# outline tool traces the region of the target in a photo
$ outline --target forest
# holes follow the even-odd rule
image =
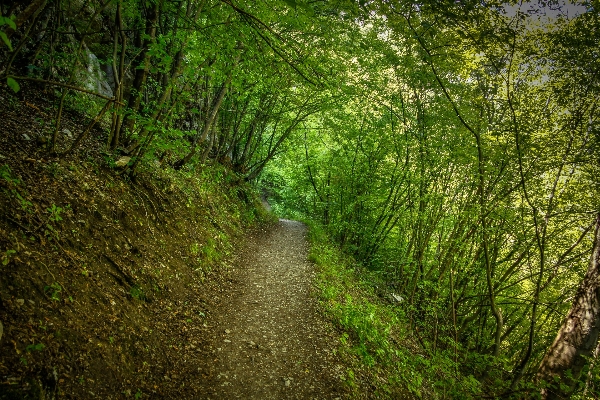
[[[600,3],[596,0],[567,3],[554,0],[524,1],[427,0],[34,0],[1,2],[0,11],[0,74],[3,109],[40,89],[50,101],[37,143],[54,160],[88,156],[90,139],[101,140],[101,154],[119,175],[134,183],[153,169],[188,174],[227,171],[231,185],[248,185],[260,189],[278,215],[305,221],[311,228],[311,260],[325,268],[319,285],[328,315],[337,322],[357,370],[371,370],[385,381],[378,388],[381,398],[396,398],[399,389],[413,398],[598,398],[600,394],[600,232]],[[16,201],[18,183],[3,166],[3,193]],[[8,239],[2,239],[2,265],[9,265],[14,257]],[[69,112],[84,116],[76,128],[65,129]],[[350,387],[355,372],[347,372]]]

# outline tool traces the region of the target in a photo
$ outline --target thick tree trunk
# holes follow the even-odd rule
[[[583,368],[587,362],[587,357],[591,356],[597,344],[600,331],[600,213],[596,217],[596,226],[592,254],[587,272],[576,294],[574,302],[555,339],[541,363],[539,368],[537,377],[539,381],[544,381],[551,386],[542,390],[542,399],[564,399],[569,397],[578,381]]]

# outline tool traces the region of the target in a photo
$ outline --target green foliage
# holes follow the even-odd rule
[[[144,301],[146,300],[146,295],[143,289],[140,285],[135,285],[130,288],[130,294],[132,298],[137,300]]]
[[[52,204],[52,206],[46,210],[50,214],[48,218],[49,221],[56,222],[62,221],[61,213],[65,210],[64,209],[55,205],[56,204]]]
[[[199,247],[198,243],[192,243],[190,246],[190,253],[195,256],[195,255],[199,254],[200,250],[200,245]]]
[[[46,165],[45,168],[48,172],[53,178],[58,178],[59,174],[60,174],[61,170],[60,164],[56,162],[53,162]]]
[[[15,186],[20,184],[21,182],[18,178],[14,177],[13,178],[12,172],[9,166],[5,164],[0,166],[0,178],[4,179],[7,182]]]
[[[16,30],[15,18],[13,14],[11,17],[7,17],[3,16],[0,13],[0,27],[1,29],[4,25],[8,25],[11,29]],[[0,32],[0,37],[9,49],[11,51],[13,50],[12,47],[11,43],[8,37],[5,32]]]
[[[202,253],[207,263],[211,264],[221,257],[221,255],[217,247],[217,243],[214,238],[209,238],[206,244],[202,249]]]
[[[42,343],[38,343],[36,344],[32,344],[27,346],[26,348],[26,352],[41,351],[45,348],[45,345]]]
[[[536,16],[523,13],[516,21],[487,6],[456,4],[443,11],[432,3],[423,3],[418,10],[396,3],[369,2],[364,5],[372,15],[353,36],[349,30],[344,50],[348,52],[338,83],[340,101],[303,122],[303,131],[294,138],[285,154],[268,166],[261,180],[278,212],[319,222],[344,253],[353,256],[363,267],[348,266],[358,280],[344,289],[331,283],[321,289],[331,302],[336,321],[349,332],[347,343],[366,365],[382,365],[376,350],[388,353],[383,321],[402,326],[406,341],[397,348],[422,348],[424,367],[411,358],[415,370],[428,372],[410,381],[402,374],[394,374],[414,394],[424,397],[475,397],[483,392],[492,397],[514,390],[535,391],[533,382],[524,381],[535,374],[540,360],[552,341],[589,262],[591,210],[598,210],[598,201],[590,196],[598,181],[597,145],[588,140],[597,117],[593,111],[598,93],[597,61],[591,54],[599,43],[597,12],[587,12],[571,20],[536,21]],[[310,257],[320,265],[332,255],[322,248]],[[337,271],[323,281],[344,283],[343,271]],[[392,316],[379,317],[377,311],[390,308]],[[377,296],[388,300],[390,304],[378,305]],[[552,312],[540,304],[557,304]]]
[[[44,292],[48,295],[52,301],[59,301],[61,300],[62,286],[57,282],[55,282],[50,285],[45,286],[44,288]]]
[[[16,93],[20,91],[20,86],[16,80],[10,77],[8,77],[7,80],[7,85]]]
[[[322,307],[328,316],[338,325],[342,332],[340,339],[342,353],[349,354],[355,365],[355,371],[348,370],[344,381],[350,386],[354,386],[356,371],[377,377],[368,378],[377,388],[377,393],[383,398],[397,398],[409,394],[423,398],[438,398],[443,393],[451,394],[452,398],[478,398],[482,392],[482,384],[471,375],[457,372],[458,365],[454,360],[452,350],[446,350],[431,354],[418,349],[417,339],[406,330],[409,320],[400,307],[391,307],[379,298],[374,288],[382,282],[378,276],[361,268],[352,259],[344,255],[326,237],[322,229],[311,223],[310,235],[311,245],[310,260],[317,264],[319,271],[317,279]]]
[[[22,210],[27,213],[33,213],[33,203],[24,197],[17,191],[13,189],[12,192],[13,194],[17,199],[19,203]]]
[[[17,251],[13,249],[7,249],[2,256],[2,265],[5,266],[10,262],[12,257],[17,253]]]
[[[61,215],[65,209],[69,209],[71,207],[68,205],[64,208],[51,204],[53,205],[45,210],[49,213],[47,223],[45,224],[45,228],[44,233],[48,239],[59,240],[59,232],[56,226],[49,223],[51,222],[55,224],[59,222],[63,219]]]
[[[4,29],[4,26],[7,25],[10,29],[15,30],[17,29],[15,22],[16,19],[14,15],[7,17],[0,15],[0,38],[2,41],[8,48],[12,53],[13,49],[12,44]],[[16,94],[20,90],[20,86],[16,80],[11,77],[7,77],[7,84]]]
[[[22,186],[22,181],[18,178],[13,176],[12,172],[9,166],[5,164],[5,165],[0,166],[0,178],[7,182],[9,185],[8,191],[12,197],[16,199],[22,211],[23,211],[29,214],[33,213],[33,203],[26,198],[27,197],[20,192],[27,193],[17,187]]]

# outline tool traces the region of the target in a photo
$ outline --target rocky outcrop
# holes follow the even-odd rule
[[[90,51],[86,46],[84,52],[84,59],[86,63],[85,68],[81,72],[81,77],[82,83],[86,89],[103,95],[107,97],[113,97],[113,88],[110,83],[111,79],[114,85],[114,78],[110,79],[112,76],[112,70],[110,67],[104,68],[95,54]],[[108,76],[108,72],[110,72],[110,77]]]

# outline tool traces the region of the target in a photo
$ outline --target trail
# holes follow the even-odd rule
[[[314,277],[314,266],[307,261],[308,247],[306,237],[306,227],[300,222],[281,219],[272,229],[254,232],[246,249],[238,256],[231,278],[234,283],[224,293],[217,310],[213,311],[214,318],[208,345],[210,358],[206,360],[203,370],[203,398],[214,399],[333,399],[346,397],[339,378],[342,369],[336,361],[335,350],[337,345],[329,327],[317,310],[316,298],[311,294]]]

